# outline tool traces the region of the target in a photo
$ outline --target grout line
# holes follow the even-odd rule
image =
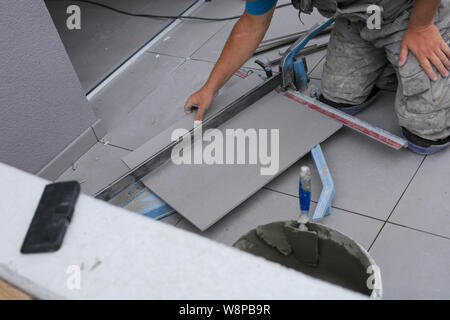
[[[381,233],[387,223],[403,197],[412,182],[416,176],[418,172],[422,166],[427,156],[425,155],[415,172],[400,196],[398,200],[391,211],[389,215],[382,226],[369,247],[367,251],[370,252],[371,249]]]
[[[108,143],[110,142],[106,143],[106,144],[101,141],[98,142],[102,144],[105,146],[109,146],[120,149],[127,151],[133,152],[134,150],[124,147],[119,146],[114,144]]]
[[[216,64],[217,61],[212,61],[204,59],[194,58],[191,57],[190,59],[194,61],[205,62]]]
[[[346,209],[334,206],[331,207],[333,208],[350,213],[356,215],[363,217],[372,219],[380,222],[384,222],[385,220],[371,216],[361,213]]]
[[[308,73],[308,76],[318,67],[321,62],[322,64],[322,61],[326,58],[327,54],[325,53],[323,56],[312,69],[312,71],[311,69]]]
[[[91,125],[91,128],[98,143],[99,141],[100,143],[100,140],[95,131],[93,127]]]
[[[163,53],[155,51],[147,51],[146,54],[148,54],[159,55],[173,58],[177,58],[186,60],[190,58],[189,57],[173,55],[174,54]]]
[[[195,50],[190,56],[191,57],[196,54],[199,50],[205,46],[207,42],[208,42],[215,36],[220,32],[229,24],[232,22],[236,23],[235,20],[237,21],[240,19],[236,19],[234,20],[230,20],[232,21],[225,22],[223,26],[219,28],[219,30],[212,35]]]
[[[178,221],[174,224],[174,227],[177,227],[180,222],[181,222],[183,218],[180,214],[180,217]]]
[[[297,198],[299,197],[288,193],[276,190],[266,186],[264,186],[263,189],[269,190],[275,192],[285,195],[296,198]],[[311,201],[313,201],[312,199]]]
[[[412,230],[423,233],[434,236],[448,240],[450,240],[450,237],[445,236],[437,234],[423,230],[415,228],[400,224],[393,222],[387,221],[387,223],[393,225],[401,227]]]
[[[367,215],[353,211],[346,209],[338,207],[332,205],[332,208],[335,209],[339,210],[352,214],[367,218],[375,220],[381,222],[385,222],[385,220]],[[297,198],[298,200],[298,196],[295,196],[291,194],[286,193],[276,190],[272,189],[268,187],[262,187],[265,189],[275,192],[292,197]],[[312,203],[318,203],[317,201],[311,200]]]

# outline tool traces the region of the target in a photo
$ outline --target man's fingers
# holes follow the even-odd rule
[[[429,77],[434,81],[435,81],[438,79],[436,74],[433,69],[429,61],[426,58],[421,61],[421,65]]]
[[[194,102],[192,102],[188,100],[185,105],[184,108],[185,113],[188,114],[192,113],[193,109],[194,109],[198,108],[198,104]]]
[[[448,44],[444,42],[442,45],[441,50],[442,48],[442,50],[446,55],[449,60],[450,58],[450,49],[449,45],[446,45]]]
[[[205,108],[201,108],[199,107],[197,111],[196,118],[195,116],[195,121],[202,121],[203,119],[204,114],[206,110]]]
[[[437,55],[434,55],[429,58],[429,59],[443,77],[447,77],[448,75],[448,71],[446,67],[445,67],[443,63]]]
[[[438,51],[437,54],[438,57],[441,61],[444,66],[447,70],[450,70],[450,60],[443,51]]]
[[[399,60],[399,67],[401,67],[406,63],[408,55],[408,49],[407,45],[403,44],[402,43],[401,48]]]

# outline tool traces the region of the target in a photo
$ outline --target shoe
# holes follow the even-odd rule
[[[436,141],[428,140],[420,137],[412,133],[407,129],[402,127],[403,136],[408,142],[408,149],[418,154],[425,155],[429,155],[444,149],[450,145],[450,136],[444,139]]]
[[[329,100],[322,95],[318,98],[319,101],[342,111],[350,115],[354,115],[368,107],[369,105],[373,103],[378,96],[380,89],[376,87],[374,87],[371,93],[366,100],[362,104],[356,105],[347,104],[332,102],[334,101]]]

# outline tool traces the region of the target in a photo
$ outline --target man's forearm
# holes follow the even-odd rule
[[[433,19],[439,5],[441,1],[439,0],[416,0],[412,13],[411,12],[409,27],[414,28],[425,28],[429,26],[433,23]]]
[[[251,57],[263,38],[270,24],[273,13],[273,9],[263,16],[254,16],[244,12],[244,14],[234,27],[225,45],[221,55],[204,87],[215,93],[226,83],[236,70],[240,68]]]

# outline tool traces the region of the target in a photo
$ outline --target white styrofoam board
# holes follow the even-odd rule
[[[0,277],[37,298],[46,299],[218,299],[365,299],[361,295],[313,278],[276,264],[190,233],[126,211],[85,195],[80,195],[73,217],[60,250],[53,253],[22,255],[20,248],[30,222],[47,181],[9,166],[0,163],[0,193],[2,197],[0,204]],[[68,289],[72,275],[67,273],[69,266],[79,266],[81,271],[81,290]]]

